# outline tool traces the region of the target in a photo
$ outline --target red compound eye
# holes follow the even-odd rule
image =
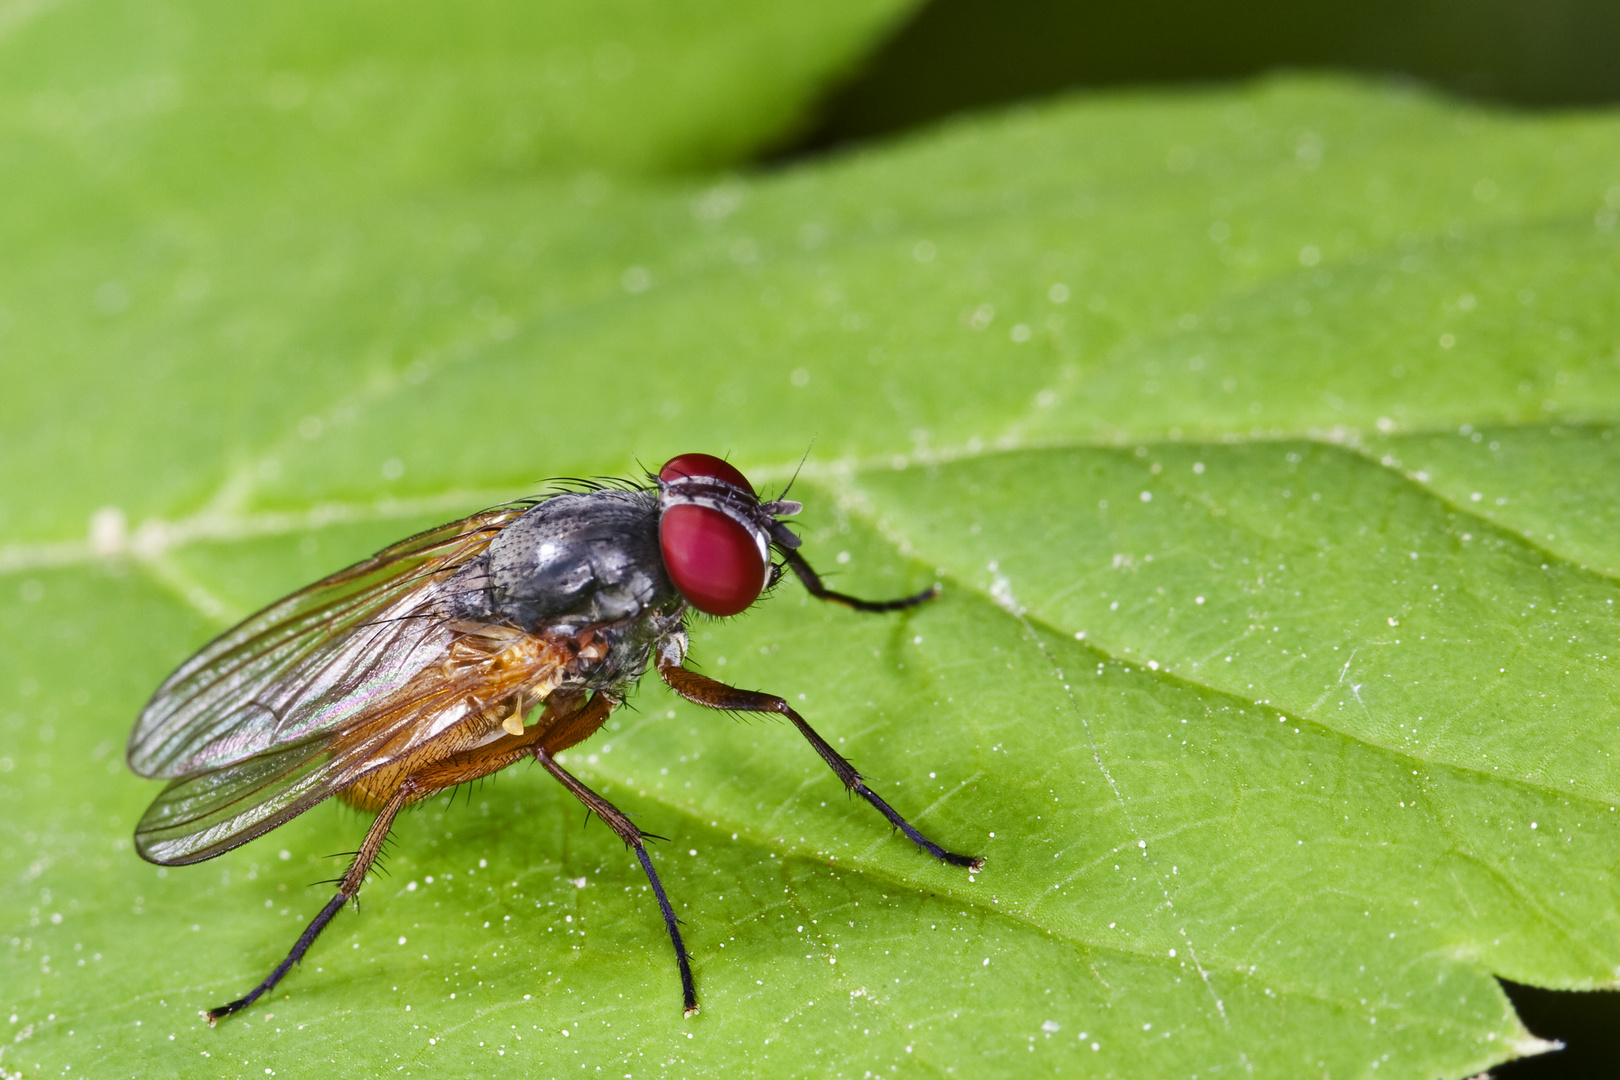
[[[765,540],[739,516],[738,495],[756,498],[752,486],[736,467],[710,454],[690,453],[673,458],[660,470],[659,479],[665,486],[668,500],[660,519],[660,541],[664,564],[674,584],[693,607],[708,614],[724,617],[742,612],[757,599],[767,582],[768,562]],[[737,491],[732,494],[703,480],[717,480]]]
[[[693,607],[710,615],[729,616],[742,612],[758,598],[766,583],[767,560],[757,539],[747,527],[720,510],[704,505],[682,504],[665,509],[660,522],[660,541],[664,563],[673,583]]]
[[[660,470],[659,479],[667,483],[689,477],[713,477],[752,495],[754,490],[748,480],[734,466],[720,458],[702,453],[687,453],[671,459]]]

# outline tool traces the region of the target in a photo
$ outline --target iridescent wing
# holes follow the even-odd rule
[[[173,779],[137,826],[136,840],[144,857],[163,863],[194,862],[222,852],[275,827],[376,768],[404,758],[504,691],[476,664],[458,667],[446,661],[463,632],[445,616],[440,587],[456,570],[483,551],[498,532],[529,507],[518,505],[494,509],[417,535],[268,607],[210,643],[161,685],[138,719],[126,753],[131,768],[143,776]],[[499,684],[532,681],[538,661],[507,666]]]
[[[338,730],[325,730],[270,748],[241,761],[174,779],[150,806],[134,832],[138,851],[150,861],[171,866],[209,859],[265,833],[379,770],[391,770],[401,778],[420,766],[506,735],[494,715],[514,695],[527,702],[543,696],[557,683],[563,660],[560,650],[532,646],[513,658],[500,650],[498,639],[492,648],[466,650],[480,655],[481,662],[438,664],[420,671],[403,689],[362,709],[353,721]]]

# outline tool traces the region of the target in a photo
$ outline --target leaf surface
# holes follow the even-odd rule
[[[584,186],[557,173],[491,182],[465,147],[443,169],[273,215],[262,191],[216,192],[186,242],[82,237],[38,246],[34,274],[6,273],[7,357],[71,356],[31,367],[5,421],[0,814],[11,1070],[316,1072],[673,1075],[1193,1075],[1461,1077],[1541,1046],[1518,1023],[1492,975],[1561,987],[1613,986],[1620,961],[1616,866],[1614,435],[1620,401],[1612,116],[1495,116],[1377,87],[1296,78],[1213,94],[1082,99],[970,122],[772,176],[659,178],[622,165]],[[843,590],[879,597],[943,582],[942,599],[912,613],[872,618],[814,604],[792,583],[742,619],[694,625],[693,658],[718,678],[783,693],[928,834],[989,859],[978,876],[931,866],[841,789],[789,727],[681,706],[651,680],[569,766],[667,842],[654,852],[694,953],[704,1013],[684,1022],[668,946],[635,862],[542,775],[521,769],[408,815],[386,868],[269,1002],[210,1031],[195,1010],[239,995],[284,954],[366,823],[330,804],[211,864],[167,872],[138,863],[127,831],[153,793],[121,768],[127,723],[163,674],[231,620],[402,535],[561,475],[627,474],[685,449],[729,453],[761,487],[783,487],[811,448],[797,483],[807,555]],[[201,293],[180,287],[198,252],[214,252]]]

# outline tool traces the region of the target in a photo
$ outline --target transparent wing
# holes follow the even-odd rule
[[[320,733],[310,738],[274,748],[248,760],[219,769],[209,770],[172,781],[150,806],[135,829],[136,850],[147,860],[168,866],[205,860],[274,828],[319,801],[320,774],[330,766],[332,735]]]
[[[535,642],[526,652],[466,635],[444,616],[439,586],[468,560],[484,550],[497,532],[527,508],[521,505],[493,510],[412,537],[266,608],[205,647],[161,685],[138,720],[127,751],[131,767],[143,775],[172,778],[136,827],[137,848],[150,861],[173,865],[201,861],[260,836],[378,768],[408,765],[435,740],[493,703],[549,685],[563,658]]]
[[[369,704],[341,729],[328,729],[275,745],[248,758],[175,778],[151,805],[134,831],[138,851],[150,861],[170,865],[193,863],[213,857],[267,832],[376,770],[390,767],[407,774],[416,762],[458,749],[478,739],[486,727],[502,733],[486,707],[544,682],[560,668],[556,654],[541,649],[515,663],[508,659],[487,664],[444,665],[421,670],[405,688]],[[444,736],[454,744],[430,746]],[[483,722],[458,726],[472,718]]]
[[[455,636],[440,604],[440,586],[457,568],[484,550],[498,531],[528,508],[517,505],[498,508],[418,534],[265,608],[217,638],[179,668],[157,690],[138,718],[127,748],[127,762],[139,776],[179,779],[251,759],[276,750],[295,755],[292,746],[311,747],[372,715],[380,702],[394,698],[420,671],[439,660]]]

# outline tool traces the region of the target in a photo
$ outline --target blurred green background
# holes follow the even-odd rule
[[[1065,2],[1061,0],[936,0],[927,4],[866,63],[859,74],[821,104],[813,129],[796,137],[786,152],[805,153],[918,125],[952,113],[1079,88],[1162,86],[1243,78],[1279,69],[1331,69],[1409,79],[1481,101],[1533,108],[1605,104],[1620,98],[1620,5],[1597,0],[1365,0],[1209,0],[1143,0],[1133,3]]]

